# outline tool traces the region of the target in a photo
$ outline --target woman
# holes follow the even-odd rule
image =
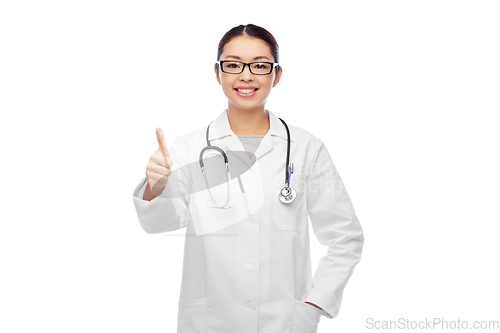
[[[178,332],[316,333],[321,314],[331,319],[337,316],[344,288],[360,258],[364,239],[362,230],[340,177],[323,142],[304,129],[287,124],[264,107],[272,88],[278,84],[283,71],[278,58],[278,46],[273,36],[263,28],[250,24],[235,27],[226,33],[220,42],[215,70],[216,78],[228,100],[228,107],[209,126],[176,138],[170,150],[166,148],[161,130],[156,129],[160,148],[152,155],[144,177],[133,192],[134,202],[141,225],[147,233],[159,233],[186,227],[185,250],[181,293],[178,305]],[[230,172],[225,172],[223,181],[208,182],[207,177],[213,170],[203,175],[199,164],[200,153],[207,144],[222,148],[229,159]],[[326,248],[327,254],[322,258],[312,279],[309,243],[308,215],[317,238]],[[202,161],[206,154],[223,156],[218,149],[202,151]],[[281,190],[289,187],[295,190],[294,196],[282,196]],[[239,156],[237,151],[246,151],[250,157]],[[286,162],[293,162],[293,171]]]

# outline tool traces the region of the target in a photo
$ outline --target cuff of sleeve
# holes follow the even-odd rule
[[[138,183],[133,192],[133,196],[134,204],[137,210],[137,214],[142,214],[149,210],[150,205],[150,201],[144,200],[143,198],[145,190],[147,177],[145,175],[139,183]]]
[[[337,316],[338,312],[338,307],[334,308],[326,306],[324,305],[329,303],[329,300],[325,298],[326,294],[322,294],[318,292],[313,288],[313,289],[306,298],[304,302],[310,302],[322,308],[322,314],[328,318],[331,319]]]
[[[147,182],[144,182],[144,184],[140,190],[138,194],[138,198],[141,199],[145,200],[144,199],[144,196],[147,185]]]

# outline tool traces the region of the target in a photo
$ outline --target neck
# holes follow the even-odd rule
[[[231,108],[231,103],[228,108],[228,118],[230,126],[233,132],[237,135],[266,135],[270,128],[270,123],[269,118],[266,114],[263,106],[257,109],[245,110],[235,108]]]

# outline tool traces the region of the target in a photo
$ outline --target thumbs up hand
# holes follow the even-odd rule
[[[147,181],[148,185],[143,199],[150,201],[162,193],[167,184],[168,179],[172,172],[171,167],[173,163],[171,159],[166,145],[164,141],[163,131],[157,127],[156,132],[157,139],[159,146],[158,150],[152,154],[146,168]]]

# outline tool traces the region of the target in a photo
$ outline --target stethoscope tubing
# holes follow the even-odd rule
[[[289,186],[290,182],[289,175],[289,167],[290,147],[290,136],[289,129],[285,121],[280,118],[279,117],[280,120],[284,125],[286,129],[287,133],[287,154],[285,168],[285,182],[286,186]]]
[[[229,166],[228,159],[226,154],[222,148],[215,146],[211,146],[209,138],[209,129],[212,122],[207,126],[206,134],[206,138],[207,146],[200,151],[199,160],[200,165],[205,181],[208,190],[211,198],[217,208],[223,208],[228,205],[229,199],[229,180]],[[226,203],[224,206],[220,207],[217,204],[212,195],[206,178],[206,174],[203,161],[203,155],[207,149],[214,149],[220,152],[223,156],[226,170],[226,182],[228,187]],[[289,129],[286,123],[283,119],[279,118],[285,127],[287,132],[287,151],[285,169],[285,186],[280,192],[279,198],[281,202],[286,203],[290,203],[294,200],[296,196],[296,192],[290,186],[290,174],[293,173],[293,165],[291,166],[289,165],[290,153],[290,134]],[[240,186],[241,188],[241,181],[239,178]],[[284,193],[289,193],[286,195],[282,194]],[[244,192],[243,187],[242,190]]]

